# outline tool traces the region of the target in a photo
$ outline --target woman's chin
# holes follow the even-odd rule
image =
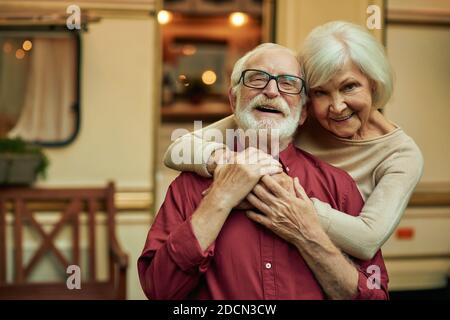
[[[356,135],[356,131],[351,129],[352,128],[336,128],[332,127],[329,131],[334,135],[337,137],[347,139],[351,139]]]

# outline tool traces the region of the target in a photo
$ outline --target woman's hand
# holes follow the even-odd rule
[[[280,172],[282,173],[277,173],[271,176],[281,187],[293,194],[295,194],[294,191],[293,183],[292,178],[285,173],[286,172]],[[253,210],[256,208],[249,202],[248,197],[242,201],[235,209],[240,210]]]
[[[292,188],[284,187],[271,176],[264,176],[258,184],[247,197],[250,203],[263,214],[259,214],[253,211],[247,211],[248,217],[258,223],[266,227],[285,240],[297,246],[297,244],[305,239],[309,239],[316,228],[321,228],[319,222],[313,203],[306,194],[297,177],[293,179],[285,174],[283,181],[283,185],[287,186],[291,185]]]

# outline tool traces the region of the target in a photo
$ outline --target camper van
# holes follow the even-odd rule
[[[317,0],[86,0],[70,1],[48,0],[0,0],[0,299],[146,299],[138,276],[137,262],[145,245],[148,233],[166,196],[167,190],[179,173],[163,164],[166,150],[177,138],[198,128],[203,128],[232,114],[228,98],[228,90],[234,63],[248,51],[262,43],[273,42],[299,52],[306,37],[315,27],[334,20],[348,21],[366,28],[384,47],[395,74],[394,94],[381,113],[411,137],[422,151],[424,162],[423,173],[410,198],[400,199],[408,204],[398,224],[381,248],[389,276],[389,291],[391,299],[418,297],[422,299],[449,298],[450,255],[450,125],[449,94],[450,46],[450,1],[354,0],[339,1]]]

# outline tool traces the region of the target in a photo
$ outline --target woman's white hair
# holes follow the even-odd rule
[[[233,69],[231,76],[231,85],[233,93],[236,94],[238,87],[240,84],[239,80],[240,80],[243,71],[247,68],[247,64],[248,60],[256,54],[262,51],[273,50],[284,50],[290,53],[293,57],[297,59],[297,53],[290,49],[281,45],[273,43],[264,43],[259,45],[250,51],[248,52],[235,63]],[[303,103],[306,102],[305,88],[301,93],[301,99]]]
[[[372,95],[373,105],[377,108],[383,108],[390,98],[393,91],[393,72],[382,45],[365,29],[357,25],[351,23],[340,21],[333,21],[320,26],[312,30],[305,40],[300,56],[300,63],[302,67],[306,82],[309,88],[320,86],[328,82],[343,66],[349,60],[358,66],[374,85],[374,91]]]

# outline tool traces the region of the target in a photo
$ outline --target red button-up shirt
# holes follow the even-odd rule
[[[244,211],[232,210],[216,240],[204,253],[192,231],[191,218],[202,199],[201,193],[211,185],[212,179],[203,178],[191,173],[181,173],[169,188],[164,202],[148,234],[144,249],[138,261],[138,269],[141,285],[148,298],[157,299],[326,299],[325,294],[311,270],[295,246],[287,242],[262,226],[249,219]],[[298,178],[309,197],[314,197],[328,203],[334,208],[354,216],[359,214],[363,206],[363,201],[354,181],[347,173],[328,164],[297,148],[291,144],[280,153],[280,161],[288,175]],[[388,277],[381,253],[379,250],[371,261],[353,260],[359,270],[358,295],[354,298],[365,299],[384,299],[388,297],[387,287]],[[381,289],[373,288],[372,273],[371,265],[375,265],[381,272]]]

